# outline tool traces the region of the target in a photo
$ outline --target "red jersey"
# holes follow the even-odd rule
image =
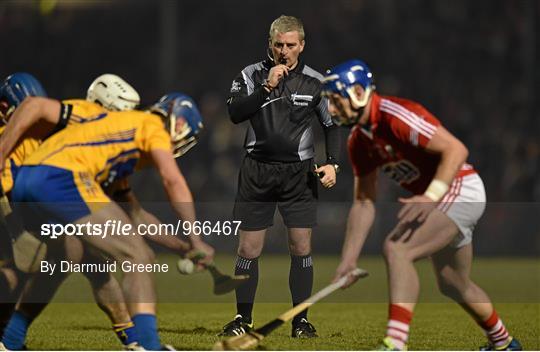
[[[381,171],[403,187],[415,194],[423,194],[435,175],[441,157],[425,150],[427,145],[441,124],[439,120],[418,103],[405,99],[395,97],[383,96],[374,93],[371,100],[369,122],[366,126],[356,125],[350,133],[348,143],[349,156],[356,176],[365,175],[380,167]],[[456,177],[461,177],[476,172],[471,165],[464,163]]]

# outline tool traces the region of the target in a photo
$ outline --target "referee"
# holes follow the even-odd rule
[[[291,259],[289,282],[293,304],[297,305],[311,295],[313,280],[313,267],[311,255],[311,229],[316,223],[317,179],[328,189],[336,184],[336,174],[339,169],[336,158],[339,153],[339,133],[327,110],[328,104],[326,98],[321,98],[321,81],[323,76],[298,59],[305,46],[303,24],[298,18],[282,15],[271,24],[269,35],[269,52],[266,60],[247,66],[233,81],[228,102],[229,115],[233,123],[249,122],[244,146],[247,152],[240,169],[237,194],[234,209],[234,218],[241,221],[235,274],[250,274],[250,280],[236,290],[237,314],[233,320],[224,326],[221,335],[228,336],[240,335],[253,328],[252,309],[258,281],[258,259],[262,251],[267,227],[272,227],[276,204],[288,229],[288,240]],[[326,137],[327,163],[315,170],[312,118],[318,118]],[[307,321],[307,310],[293,318],[292,337],[306,338],[317,337],[315,328]]]

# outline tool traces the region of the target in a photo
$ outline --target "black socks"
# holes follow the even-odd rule
[[[300,256],[291,255],[291,262],[289,280],[289,285],[292,297],[293,305],[297,305],[311,296],[313,284],[313,263],[311,254]],[[300,321],[303,317],[307,319],[307,309],[293,318],[293,325]]]
[[[256,258],[250,259],[239,256],[238,255],[235,267],[235,275],[249,275],[250,277],[248,281],[236,289],[237,313],[241,315],[246,323],[251,323],[252,317],[253,304],[258,284],[258,257]]]

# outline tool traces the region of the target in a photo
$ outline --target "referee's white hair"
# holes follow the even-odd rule
[[[272,41],[276,33],[284,33],[294,31],[298,31],[300,39],[300,41],[304,40],[305,36],[304,28],[302,21],[298,18],[291,16],[282,15],[274,20],[270,26],[269,37],[270,41]]]

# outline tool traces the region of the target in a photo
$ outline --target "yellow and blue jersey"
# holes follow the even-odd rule
[[[95,107],[81,102],[80,106],[74,105],[71,113],[70,124],[44,141],[39,148],[25,159],[19,171],[12,197],[15,202],[33,202],[37,208],[45,208],[46,212],[53,217],[44,221],[53,222],[72,222],[99,209],[111,201],[102,190],[116,180],[124,178],[134,172],[146,159],[142,157],[154,150],[172,150],[171,141],[160,116],[140,111],[111,112],[99,109],[99,104]]]
[[[1,185],[4,193],[9,193],[12,189],[14,184],[17,171],[25,159],[36,150],[41,143],[41,141],[33,138],[26,138],[17,146],[6,161],[4,170],[0,176]],[[84,100],[76,99],[72,99],[68,100],[64,100],[62,104],[72,106],[70,115],[67,124],[70,125],[75,125],[91,121],[107,113],[107,110],[95,103]],[[0,136],[3,132],[6,126],[0,126]]]
[[[171,140],[160,117],[156,115],[139,111],[127,111],[125,112],[111,112],[99,113],[93,116],[84,116],[85,120],[77,124],[71,124],[49,138],[33,153],[25,159],[23,165],[46,165],[64,169],[74,172],[83,172],[100,184],[107,185],[134,172],[142,153],[147,153],[155,149],[171,150]],[[72,116],[77,112],[74,108]]]
[[[32,153],[37,149],[40,144],[40,141],[31,138],[27,138],[20,143],[14,150],[8,159],[6,159],[3,172],[1,173],[0,178],[2,189],[4,193],[8,193],[12,190],[17,172],[17,171],[22,164],[26,157]],[[6,126],[0,126],[0,136],[3,132]]]
[[[96,103],[85,100],[79,99],[69,99],[61,101],[63,105],[71,105],[70,116],[69,114],[68,119],[67,126],[78,125],[76,124],[87,123],[97,119],[103,118],[109,111],[100,105]]]

